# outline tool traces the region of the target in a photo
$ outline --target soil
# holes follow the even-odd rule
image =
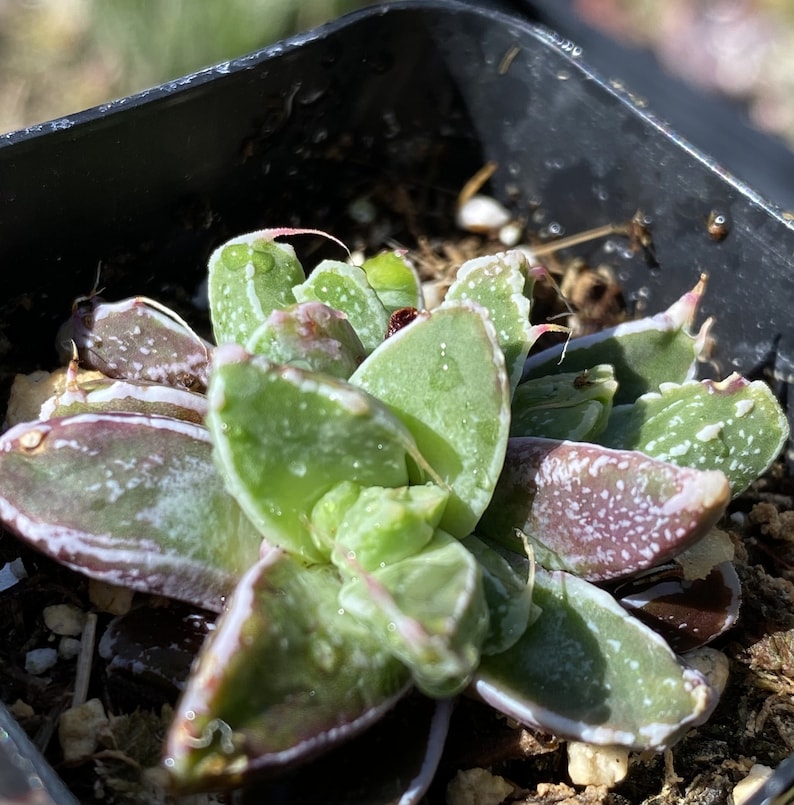
[[[7,532],[0,534],[0,562],[6,583],[0,594],[0,697],[81,802],[117,805],[158,801],[146,770],[156,765],[171,706],[211,617],[163,600],[135,596],[132,613],[120,622],[97,603],[98,591],[83,578],[31,551]],[[573,786],[568,776],[565,745],[551,736],[537,734],[508,723],[478,703],[463,699],[455,711],[450,739],[428,802],[445,803],[448,785],[461,769],[485,768],[509,782],[506,802],[557,804],[653,805],[725,803],[734,787],[756,763],[775,766],[794,751],[794,480],[782,460],[735,502],[723,526],[732,536],[744,596],[738,624],[714,643],[730,660],[730,677],[722,699],[711,719],[665,753],[633,756],[627,778],[613,788]],[[80,761],[67,762],[58,736],[60,715],[72,705],[78,676],[88,672],[83,659],[62,657],[41,673],[25,664],[31,650],[58,647],[60,640],[44,622],[45,607],[66,603],[82,613],[97,613],[96,639],[85,699],[99,699],[111,720],[96,726],[97,745]],[[301,773],[267,788],[276,801],[297,801],[290,792],[301,791],[301,801],[344,802],[344,795],[333,795],[329,777],[357,776],[370,767],[353,746],[318,762],[312,774]],[[500,245],[478,235],[436,242],[418,237],[414,256],[440,283],[451,264]],[[578,286],[580,318],[589,328],[626,313],[610,276],[587,271]],[[382,759],[400,751],[402,731],[399,720],[386,723],[379,735],[365,740]],[[191,802],[248,801],[240,794],[194,798]],[[485,789],[479,789],[479,801],[485,804]],[[558,298],[555,290],[547,294],[547,301]],[[12,567],[21,578],[10,577]]]

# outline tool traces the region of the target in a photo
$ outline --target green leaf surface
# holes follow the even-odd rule
[[[539,352],[529,357],[524,368],[524,379],[539,378],[562,372],[581,372],[599,364],[608,364],[613,366],[618,386],[614,399],[615,405],[632,402],[642,394],[658,390],[660,385],[667,382],[683,382],[694,377],[697,360],[702,351],[710,323],[705,323],[697,335],[689,334],[705,284],[701,282],[662,313],[609,328]]]
[[[368,624],[373,637],[409,667],[419,689],[431,696],[445,697],[459,693],[468,683],[479,662],[480,649],[488,630],[488,613],[479,566],[473,556],[458,540],[438,529],[432,539],[420,552],[402,560],[368,571],[362,567],[340,539],[339,549],[331,555],[345,580],[338,600],[343,608]]]
[[[210,410],[207,421],[216,447],[216,456],[231,493],[268,540],[311,561],[327,561],[327,555],[314,543],[309,526],[310,512],[321,497],[340,482],[351,481],[362,485],[405,486],[408,482],[407,458],[422,461],[409,430],[379,401],[358,388],[329,376],[272,363],[262,356],[253,356],[235,345],[218,348],[209,391]]]
[[[406,307],[422,308],[421,286],[418,275],[402,252],[392,251],[377,255],[364,261],[361,266],[366,275],[369,284],[375,292],[389,315],[396,310]]]
[[[304,280],[305,275],[292,246],[274,241],[272,234],[266,230],[233,238],[214,251],[210,258],[208,286],[210,310],[214,335],[217,344],[231,343],[246,344],[256,329],[262,325],[273,310],[286,307],[296,302],[292,288]]]
[[[592,441],[594,436],[604,429],[608,420],[617,386],[611,365],[600,365],[581,372],[567,372],[525,381],[518,386],[513,396],[510,436],[540,436],[557,439],[568,439],[576,441]]]
[[[467,302],[476,303],[487,310],[495,329],[500,346],[504,352],[506,367],[512,391],[519,381],[529,349],[536,337],[529,322],[532,281],[527,275],[528,264],[522,252],[516,250],[472,259],[461,265],[452,284],[446,294],[442,307]]]
[[[256,329],[244,346],[250,352],[263,355],[275,363],[288,364],[305,370],[322,372],[346,380],[366,356],[366,352],[354,329],[345,315],[319,302],[305,302],[272,311],[265,322]]]
[[[371,352],[384,340],[389,322],[389,314],[375,291],[368,282],[366,274],[362,268],[338,261],[324,260],[315,267],[307,279],[293,289],[296,300],[300,302],[316,301],[321,302],[345,314],[359,337],[367,353]]]
[[[581,579],[560,571],[551,573],[538,569],[533,595],[542,612],[513,647],[500,654],[484,656],[473,686],[479,696],[498,710],[523,723],[562,737],[598,744],[622,745],[635,749],[660,749],[674,743],[687,729],[706,720],[716,704],[717,695],[700,673],[682,665],[662,638],[625,612],[610,594]]]
[[[17,426],[0,437],[0,474],[4,478],[0,510],[2,519],[39,550],[83,573],[118,585],[177,598],[217,611],[238,577],[258,558],[261,536],[227,492],[212,460],[210,437],[204,428],[177,419],[118,414],[86,414]]]
[[[462,543],[473,555],[480,566],[489,614],[489,631],[482,648],[483,653],[494,654],[504,651],[512,646],[522,635],[530,622],[541,613],[533,603],[532,595],[534,572],[534,565],[527,571],[514,569],[503,556],[483,541],[473,535],[463,539]]]
[[[722,381],[706,380],[681,384],[662,384],[659,393],[643,395],[633,404],[614,409],[605,432],[598,437],[599,442],[612,447],[638,450],[653,457],[679,465],[722,471],[728,478],[733,496],[738,495],[769,468],[784,447],[789,435],[787,417],[767,384],[762,381],[751,382],[734,373]]]
[[[419,552],[429,543],[440,520],[449,494],[435,484],[395,488],[367,487],[344,481],[325,494],[315,506],[311,515],[311,528],[316,541],[326,551],[337,549],[368,571],[402,560]]]
[[[440,308],[431,313],[424,312],[413,322],[388,339],[360,365],[350,380],[387,404],[412,433],[421,453],[452,492],[441,522],[441,528],[461,538],[471,533],[490,499],[503,462],[509,427],[510,390],[502,352],[492,325],[481,309],[461,305]]]
[[[409,672],[371,635],[370,627],[339,607],[340,580],[331,565],[304,566],[289,555],[273,549],[244,576],[215,630],[202,649],[167,736],[165,765],[176,787],[183,791],[233,787],[250,775],[270,769],[278,771],[312,757],[357,734],[378,720],[409,688]]]

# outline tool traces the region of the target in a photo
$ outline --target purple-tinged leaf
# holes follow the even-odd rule
[[[72,316],[70,336],[76,345],[82,366],[99,371],[111,378],[147,381],[201,392],[206,388],[210,357],[211,346],[201,338],[174,312],[154,301],[143,297],[136,297],[115,303],[108,303],[95,296],[75,302]]]
[[[100,413],[121,412],[151,416],[166,416],[202,425],[207,412],[206,396],[186,389],[143,382],[112,380],[105,378],[67,388],[66,393],[54,395],[42,405],[39,416],[41,420],[70,416],[82,413]]]
[[[676,652],[682,653],[706,644],[732,627],[738,618],[741,598],[741,586],[732,562],[723,562],[713,568],[705,578],[687,580],[677,563],[656,568],[644,575],[628,581],[613,591],[619,602],[639,619],[661,634]]]
[[[621,745],[636,749],[661,749],[674,743],[688,728],[706,720],[716,704],[717,696],[702,674],[681,664],[661,636],[629,615],[610,594],[584,580],[561,571],[549,572],[539,568],[535,579],[534,598],[542,612],[513,647],[501,654],[484,656],[473,686],[475,692],[491,706],[520,722],[562,737],[596,744]]]
[[[262,354],[275,363],[292,365],[302,369],[321,372],[346,380],[366,356],[366,351],[347,317],[342,313],[322,303],[316,302],[306,302],[272,311],[265,322],[255,331],[245,345],[247,350],[255,354]]]
[[[365,803],[369,805],[419,805],[433,780],[444,748],[455,700],[435,700],[413,693],[403,698],[379,722],[362,734],[313,761],[310,767],[297,769],[272,781],[263,781],[255,787],[256,802],[312,803]]]
[[[591,580],[603,580],[625,576],[668,560],[704,536],[722,515],[730,497],[729,483],[720,471],[700,471],[655,460],[634,451],[621,451],[590,444],[525,437],[509,439],[504,468],[490,505],[476,531],[520,553],[523,549],[515,530],[525,533],[535,549],[535,558],[545,568],[568,570]]]
[[[215,630],[202,649],[168,735],[164,764],[177,790],[228,788],[259,772],[280,771],[306,761],[351,738],[379,720],[409,690],[409,675],[404,666],[381,647],[367,626],[339,607],[338,599],[341,583],[334,568],[329,565],[306,566],[278,549],[271,549],[241,580]]]
[[[171,601],[168,606],[139,606],[111,621],[103,633],[98,646],[99,655],[106,661],[104,669],[109,686],[149,694],[151,698],[172,702],[184,688],[193,661],[208,633],[212,631],[215,615]]]
[[[599,364],[613,365],[618,385],[614,404],[630,403],[644,393],[655,391],[665,382],[683,382],[694,377],[697,362],[703,351],[711,322],[707,321],[696,335],[690,335],[699,302],[705,290],[705,282],[703,278],[694,289],[683,296],[665,311],[656,315],[618,325],[547,349],[530,356],[524,366],[523,379],[538,378],[561,372],[581,372]]]
[[[258,559],[261,537],[226,491],[213,462],[208,431],[197,425],[169,418],[119,414],[83,414],[77,416],[18,425],[0,437],[0,476],[4,479],[0,496],[0,518],[25,540],[63,564],[98,579],[139,590],[176,598],[216,611],[241,574]]]

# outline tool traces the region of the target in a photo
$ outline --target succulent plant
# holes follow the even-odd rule
[[[559,326],[529,323],[534,273],[520,250],[474,259],[461,266],[440,307],[425,311],[418,277],[401,253],[382,254],[361,264],[325,260],[306,276],[291,247],[275,239],[301,231],[277,228],[235,238],[214,251],[208,268],[210,309],[216,347],[202,340],[177,315],[143,297],[110,305],[94,295],[76,302],[69,331],[77,352],[66,370],[65,388],[45,402],[37,419],[12,426],[0,439],[0,515],[5,524],[38,549],[87,575],[222,613],[197,658],[167,737],[163,764],[176,790],[233,787],[255,774],[291,768],[370,728],[414,688],[437,704],[423,711],[428,747],[402,791],[402,802],[418,801],[433,775],[455,696],[467,691],[521,722],[573,740],[658,751],[712,712],[719,691],[659,634],[670,617],[665,600],[690,614],[672,629],[680,650],[707,642],[732,624],[738,608],[738,582],[715,527],[730,500],[772,464],[789,435],[785,417],[767,386],[733,375],[720,382],[693,379],[709,323],[691,334],[703,281],[663,313],[529,354],[538,336]],[[701,596],[718,596],[722,611],[698,613]],[[100,372],[84,380],[78,365]]]

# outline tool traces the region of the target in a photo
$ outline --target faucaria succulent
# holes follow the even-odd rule
[[[66,389],[45,402],[37,419],[15,425],[0,438],[0,515],[9,528],[53,558],[96,578],[182,600],[221,613],[194,666],[167,737],[163,764],[177,790],[232,787],[255,773],[285,769],[309,760],[372,726],[413,688],[439,703],[429,714],[426,757],[404,788],[403,802],[418,801],[434,772],[453,697],[467,690],[519,721],[575,740],[660,750],[711,714],[718,692],[653,629],[653,586],[619,596],[617,582],[669,570],[670,563],[707,540],[731,498],[772,464],[788,436],[786,420],[767,386],[733,375],[720,382],[693,379],[705,331],[692,332],[702,281],[665,312],[528,356],[537,337],[555,326],[530,323],[533,274],[518,250],[464,263],[439,308],[425,311],[418,277],[400,253],[380,255],[360,265],[325,260],[306,277],[293,249],[275,239],[297,232],[270,229],[235,238],[217,249],[208,264],[211,314],[217,347],[205,342],[162,306],[142,298],[109,305],[95,296],[76,303],[70,332],[78,353],[66,372]],[[739,596],[730,562],[721,562],[712,582],[728,589],[731,612],[698,639],[705,643],[732,622]],[[77,363],[103,373],[83,382]]]

